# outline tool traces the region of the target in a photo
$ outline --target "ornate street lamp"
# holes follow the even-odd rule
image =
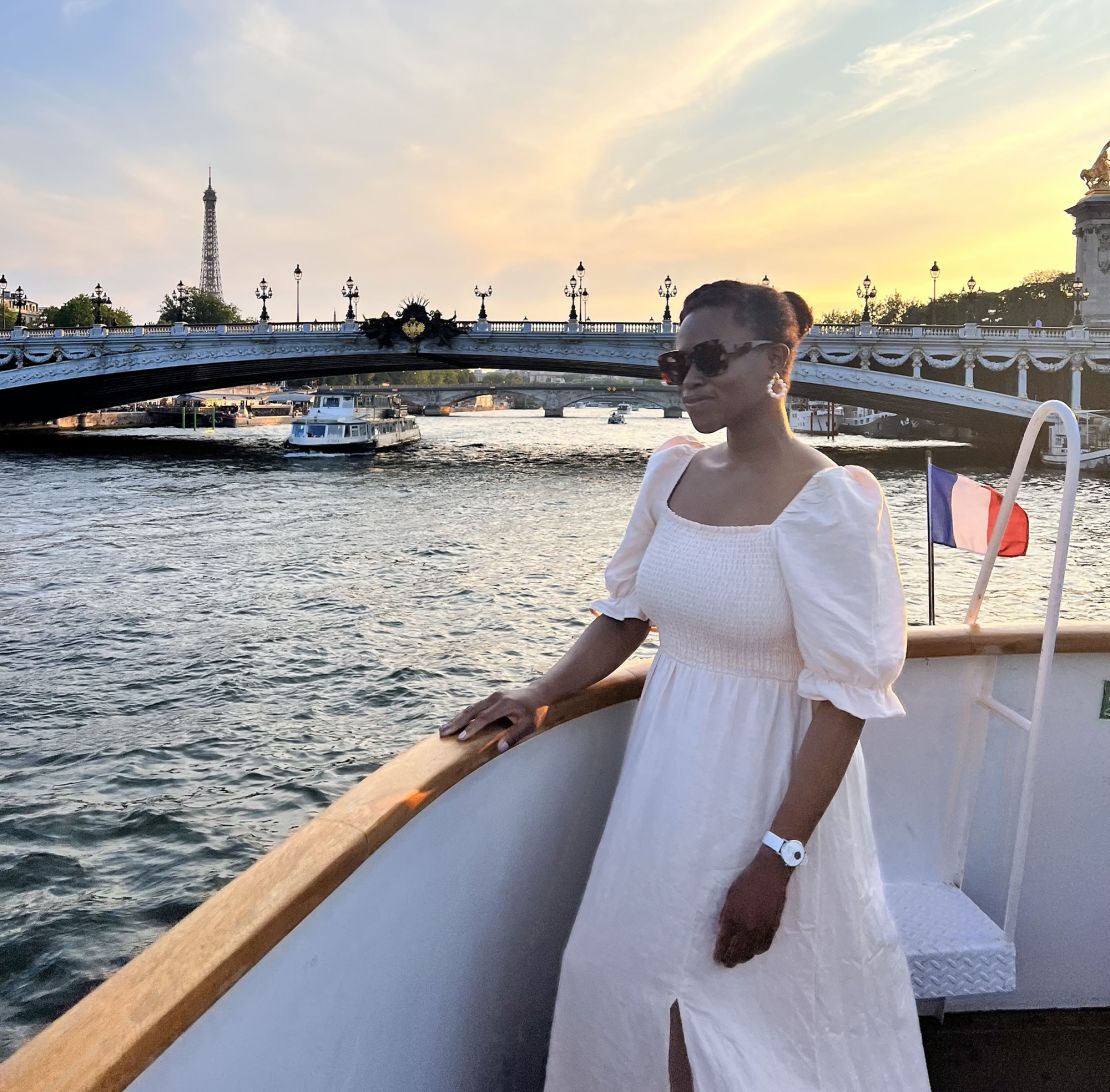
[[[936,305],[937,283],[939,277],[940,269],[938,264],[935,259],[929,271],[932,279],[932,302],[930,316],[930,323],[935,325],[936,321]]]
[[[1070,287],[1062,286],[1061,290],[1065,296],[1070,296],[1073,301],[1073,317],[1070,325],[1078,326],[1083,324],[1082,313],[1082,303],[1088,299],[1090,294],[1085,288],[1084,282],[1077,275]]]
[[[564,290],[564,295],[571,299],[571,306],[569,314],[569,321],[576,324],[578,320],[578,313],[576,307],[577,302],[579,298],[578,279],[576,275],[572,274],[567,285]]]
[[[7,308],[6,304],[7,292],[7,283],[6,276],[0,274],[0,330],[6,331],[6,320]]]
[[[765,288],[774,288],[774,286],[770,279],[768,275],[765,274],[760,283]]]
[[[188,290],[180,279],[173,293],[171,293],[171,298],[177,303],[177,322],[184,322],[184,309],[186,301],[188,297]]]
[[[27,297],[20,284],[12,295],[12,299],[17,307],[17,315],[16,326],[22,326],[23,320],[22,307],[27,301]]]
[[[341,286],[341,293],[348,302],[346,317],[346,322],[354,322],[356,318],[356,313],[354,307],[354,301],[358,299],[360,294],[358,289],[353,280],[353,277],[349,276],[344,286]]]
[[[983,291],[981,287],[977,283],[972,275],[966,284],[964,294],[968,300],[968,304],[966,313],[967,317],[967,321],[971,321],[974,314],[975,297]]]
[[[873,286],[869,276],[865,275],[862,286],[857,287],[857,297],[861,298],[864,302],[864,307],[861,319],[862,323],[870,323],[871,319],[870,302],[877,297],[877,287]]]
[[[481,291],[476,284],[474,291],[476,296],[481,298],[481,305],[478,317],[479,322],[484,322],[488,319],[485,304],[486,299],[492,295],[492,285],[488,286],[485,291]]]
[[[665,309],[663,315],[663,322],[671,322],[672,318],[669,304],[671,299],[677,295],[677,287],[672,281],[671,275],[667,275],[662,286],[659,287],[659,296],[665,299]]]
[[[585,268],[581,259],[576,270],[579,286],[579,302],[580,320],[583,324],[588,321],[587,304],[589,293],[585,285]]]
[[[91,296],[94,312],[94,321],[96,325],[101,325],[102,309],[103,305],[111,306],[112,301],[102,288],[101,284],[98,282]]]
[[[293,270],[293,274],[296,284],[296,321],[299,325],[300,320],[299,309],[299,288],[302,275],[302,271],[298,263]]]
[[[262,301],[262,307],[259,320],[261,322],[267,322],[269,318],[267,307],[267,302],[273,295],[272,288],[269,287],[264,277],[256,290],[256,297]]]

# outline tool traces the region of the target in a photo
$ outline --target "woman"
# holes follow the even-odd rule
[[[830,1092],[929,1089],[907,966],[884,897],[872,834],[859,737],[865,719],[905,715],[892,686],[905,661],[905,607],[885,497],[876,479],[861,466],[840,466],[793,436],[784,410],[795,349],[812,324],[811,310],[797,294],[729,280],[702,286],[685,300],[675,350],[659,358],[664,379],[681,385],[684,405],[698,433],[728,429],[723,445],[674,440],[652,455],[623,541],[605,572],[609,597],[592,605],[599,615],[559,663],[526,687],[492,696],[466,709],[441,730],[464,740],[506,718],[511,725],[497,745],[504,750],[534,730],[536,711],[616,670],[657,625],[661,646],[646,680],[607,822],[562,961],[545,1085],[548,1092],[737,1092]]]

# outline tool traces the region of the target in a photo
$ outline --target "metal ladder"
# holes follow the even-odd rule
[[[976,626],[1004,531],[1018,494],[1036,438],[1044,421],[1051,416],[1057,417],[1066,435],[1066,463],[1055,549],[1031,714],[1028,718],[992,696],[994,671],[988,671],[975,703],[1028,733],[1003,926],[1007,941],[1014,942],[1032,811],[1032,783],[1043,726],[1045,700],[1051,677],[1063,587],[1080,467],[1080,435],[1076,415],[1066,403],[1054,399],[1040,403],[1030,419],[1020,445],[991,538],[984,556],[964,621],[971,626]]]

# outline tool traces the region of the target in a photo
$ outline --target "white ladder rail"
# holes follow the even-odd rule
[[[1063,587],[1080,467],[1080,436],[1076,415],[1066,403],[1053,399],[1041,403],[1032,415],[1024,433],[995,525],[965,617],[965,622],[972,626],[976,624],[1006,527],[1036,439],[1042,424],[1050,416],[1057,417],[1065,433],[1067,446],[1064,482],[1049,591],[1031,715],[1027,718],[987,693],[981,693],[976,699],[978,703],[1009,722],[1027,730],[1028,735],[1003,927],[1007,939],[1013,942],[1024,872],[1032,809],[1032,783],[1043,724],[1044,703],[1051,677]]]

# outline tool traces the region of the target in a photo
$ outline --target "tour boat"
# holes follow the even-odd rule
[[[826,436],[835,436],[837,423],[834,406],[832,402],[811,400],[792,395],[788,402],[788,418],[792,432],[804,434]]]
[[[638,661],[543,712],[539,731],[502,755],[488,730],[463,743],[435,731],[378,769],[163,935],[0,1066],[0,1090],[183,1092],[409,1089],[425,1092],[480,1092],[541,1089],[560,960],[616,785],[647,662]],[[1040,1040],[1075,1043],[1049,1011],[1110,1007],[1110,857],[1104,848],[1110,768],[1110,620],[1058,623],[1079,464],[1076,418],[1062,401],[1038,406],[1023,440],[963,624],[910,627],[907,664],[895,688],[909,715],[866,725],[862,739],[883,878],[922,1012],[986,1013],[992,1027],[1008,1016],[1038,1020]],[[1038,429],[1049,412],[1062,419],[1069,443],[1045,618],[1024,624],[979,623],[987,585]],[[974,1088],[1019,1088],[1042,1080],[1009,1081],[1002,1072],[1033,1038],[1027,1035]],[[984,1053],[985,1031],[961,1065]],[[1055,1065],[1079,1066],[1074,1052]]]
[[[614,410],[610,415],[607,423],[612,424],[622,424],[626,423],[626,419],[623,413],[618,410]]]
[[[1110,471],[1110,415],[1087,411],[1078,411],[1077,416],[1083,450],[1080,455],[1080,469],[1094,471]],[[1067,462],[1067,436],[1056,422],[1050,422],[1047,442],[1040,458],[1043,464],[1061,466]]]
[[[422,437],[419,427],[397,395],[389,392],[351,389],[322,389],[317,391],[311,406],[303,418],[293,423],[286,446],[295,450],[310,453],[356,453],[369,452],[417,441]]]
[[[936,434],[936,426],[930,422],[922,428],[915,423],[914,419],[890,412],[855,406],[839,406],[836,412],[836,429],[846,434],[866,436],[872,438],[899,439],[910,439]]]

